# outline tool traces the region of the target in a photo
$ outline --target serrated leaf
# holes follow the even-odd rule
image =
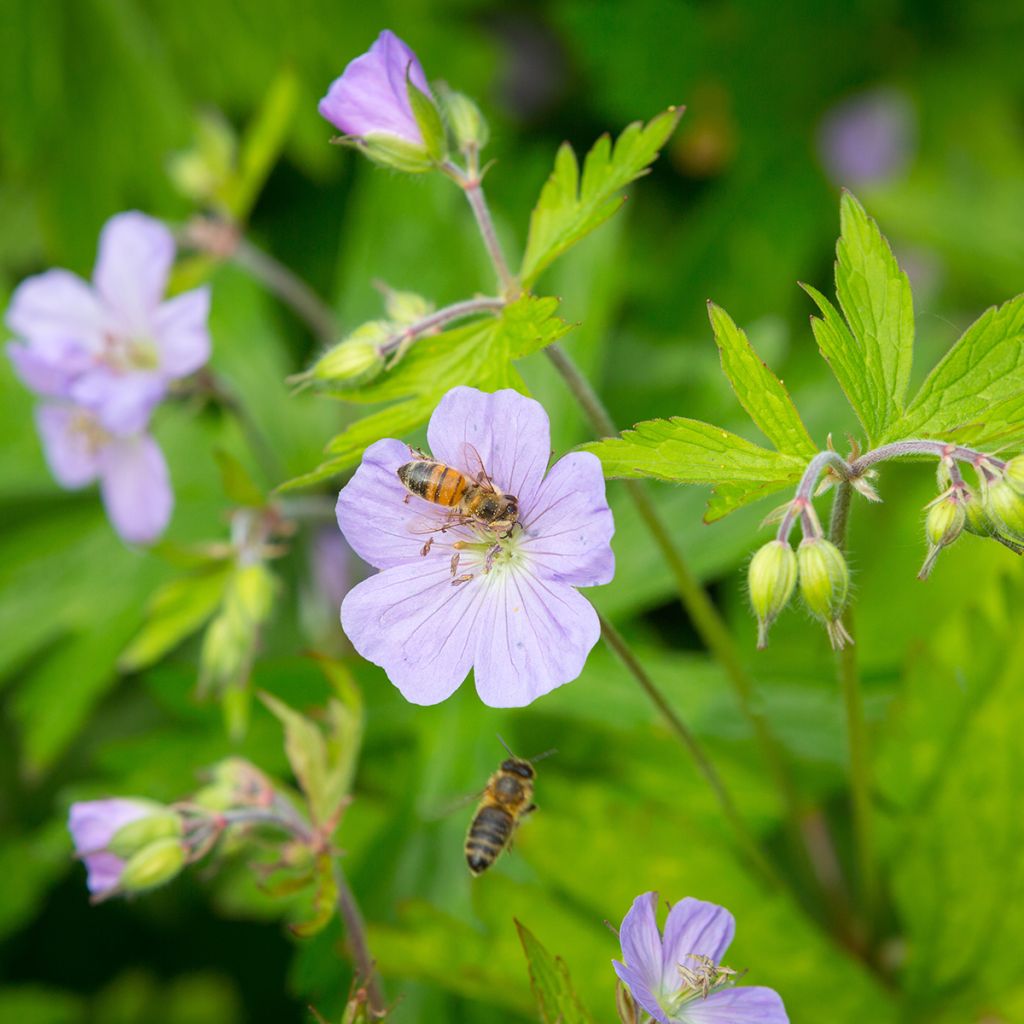
[[[673,107],[655,117],[645,126],[638,122],[629,125],[612,146],[610,138],[604,134],[595,144],[586,157],[581,178],[578,161],[570,145],[564,143],[557,153],[553,172],[543,187],[531,217],[528,239],[519,277],[525,287],[531,286],[548,265],[614,214],[625,200],[620,190],[645,173],[673,132],[684,110]]]
[[[296,937],[309,938],[321,932],[331,921],[336,911],[338,898],[338,884],[333,868],[333,862],[330,854],[324,853],[318,856],[314,871],[315,887],[312,908],[312,917],[301,923],[291,925],[290,930]]]
[[[720,352],[722,367],[740,402],[758,427],[779,451],[810,459],[817,453],[817,449],[784,385],[757,355],[744,332],[738,328],[727,312],[710,301],[708,311],[716,343]]]
[[[560,957],[552,956],[524,925],[516,919],[515,923],[529,967],[531,984],[543,1024],[590,1024],[591,1018],[582,1005],[574,990],[566,965]]]
[[[345,392],[345,400],[372,403],[404,399],[352,423],[326,445],[329,458],[313,471],[285,483],[278,490],[294,490],[327,479],[358,463],[367,446],[384,437],[402,437],[426,423],[442,396],[458,383],[490,391],[511,387],[525,393],[527,387],[512,363],[546,347],[564,335],[571,327],[555,315],[558,305],[557,299],[526,296],[507,306],[499,316],[418,340],[407,356],[383,378],[355,392]]]
[[[977,436],[986,436],[986,427],[996,427],[995,434],[1002,428],[1020,426],[1022,399],[1024,395],[1024,294],[996,307],[989,308],[972,324],[926,378],[901,419],[886,431],[885,440],[911,436],[937,437],[968,428],[977,428]]]
[[[789,482],[773,482],[760,484],[736,483],[722,483],[715,486],[708,499],[703,519],[708,524],[718,521],[730,513],[771,494],[779,492],[789,486]]]
[[[820,352],[832,371],[864,429],[870,444],[881,435],[883,423],[881,408],[874,397],[875,392],[865,366],[864,350],[850,332],[840,313],[824,295],[806,283],[800,286],[815,301],[823,318],[811,317],[811,327]]]
[[[844,191],[841,202],[841,236],[837,245],[836,285],[839,302],[853,335],[862,347],[864,372],[871,384],[873,404],[880,410],[879,419],[883,429],[899,417],[903,410],[912,366],[914,331],[912,295],[908,278],[898,265],[888,243],[875,223],[852,194]]]
[[[774,484],[780,487],[800,479],[806,460],[761,447],[727,430],[696,420],[675,417],[668,419],[644,421],[617,437],[581,446],[597,455],[608,477],[651,477],[669,482],[696,484],[745,484],[757,487]]]

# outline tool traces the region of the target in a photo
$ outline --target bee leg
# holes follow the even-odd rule
[[[456,576],[460,559],[460,552],[456,551],[452,556],[451,561],[451,575],[453,578]]]
[[[538,809],[538,805],[536,803],[532,803],[520,813],[523,815],[526,815],[532,813]]]
[[[407,493],[403,499],[403,503],[407,505],[411,497],[411,494]]]
[[[453,587],[469,581],[473,579],[473,574],[464,574],[454,578],[451,580]]]
[[[433,535],[427,539],[420,551],[420,556],[426,556],[430,550],[434,540]]]

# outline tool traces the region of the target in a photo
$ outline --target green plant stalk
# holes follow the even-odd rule
[[[873,930],[878,899],[878,880],[874,850],[874,829],[870,773],[870,753],[862,690],[858,670],[855,644],[849,643],[838,654],[838,674],[846,718],[850,761],[849,765],[855,851],[863,912],[869,933]],[[829,533],[830,539],[844,554],[852,491],[851,483],[838,482],[833,502]],[[849,610],[846,614],[846,627],[851,637],[855,635],[852,616]]]
[[[624,480],[624,485],[671,571],[681,603],[708,649],[723,669],[733,688],[742,712],[750,723],[781,800],[789,844],[797,862],[808,878],[815,878],[802,829],[803,814],[800,799],[780,749],[766,721],[754,705],[754,684],[743,665],[726,626],[714,605],[678,550],[645,487],[639,480]],[[555,343],[544,350],[583,410],[598,437],[615,436],[617,430],[605,408],[589,383],[565,352]]]
[[[733,830],[743,853],[765,881],[776,887],[782,887],[782,880],[747,826],[724,782],[694,734],[672,707],[648,674],[617,629],[604,616],[600,616],[602,637],[607,645],[630,673],[646,695],[657,708],[673,732],[692,757],[698,770],[710,787]]]

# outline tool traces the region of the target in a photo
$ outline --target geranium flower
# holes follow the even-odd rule
[[[473,667],[477,691],[484,703],[496,707],[522,706],[578,676],[601,631],[595,610],[576,588],[609,583],[615,571],[610,542],[614,527],[599,461],[588,453],[568,453],[546,473],[550,452],[549,418],[540,404],[510,389],[487,395],[473,388],[457,387],[446,394],[431,417],[427,436],[433,458],[475,478],[478,458],[496,487],[518,498],[519,523],[506,538],[487,528],[452,524],[448,510],[409,493],[397,477],[398,468],[413,458],[409,447],[398,440],[382,440],[369,447],[351,481],[341,491],[337,505],[338,523],[355,553],[381,572],[351,589],[341,607],[342,626],[359,654],[382,667],[409,702],[432,705],[452,695]]]
[[[368,52],[352,60],[341,75],[332,84],[318,106],[319,113],[346,135],[362,139],[383,135],[392,136],[412,145],[422,147],[425,142],[412,110],[407,88],[407,79],[428,98],[432,95],[422,67],[414,52],[390,30],[381,33]]]
[[[764,987],[734,987],[736,972],[720,963],[735,934],[735,922],[731,913],[722,906],[688,897],[672,906],[665,923],[664,934],[659,933],[655,916],[657,893],[647,892],[635,899],[619,930],[624,962],[613,961],[614,970],[638,1004],[660,1024],[789,1024],[782,1000],[774,990]]]
[[[169,522],[174,504],[167,466],[160,448],[148,434],[113,435],[107,431],[94,413],[68,402],[43,402],[36,409],[36,421],[48,463],[55,478],[66,489],[80,489],[99,479],[106,512],[118,533],[129,543],[149,544],[161,535]]]
[[[207,362],[211,350],[207,326],[210,296],[205,286],[163,301],[175,254],[174,236],[163,223],[135,211],[113,216],[102,229],[92,286],[68,270],[54,269],[26,280],[15,290],[6,317],[7,325],[21,340],[8,345],[8,354],[25,384],[39,395],[68,399],[94,413],[104,428],[115,434],[131,434],[144,429],[171,381],[193,373]]]

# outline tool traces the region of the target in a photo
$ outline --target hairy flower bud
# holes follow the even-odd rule
[[[985,511],[999,532],[1003,533],[1015,541],[1024,542],[1024,498],[1007,479],[1001,477],[986,486],[983,501]]]
[[[925,561],[918,575],[919,579],[927,579],[942,549],[954,543],[958,539],[966,524],[967,516],[965,505],[970,499],[965,488],[952,488],[929,505],[925,525],[925,531],[929,546]]]
[[[802,539],[797,553],[800,589],[803,600],[809,611],[826,625],[832,645],[838,650],[851,640],[840,620],[847,603],[849,587],[849,570],[843,553],[830,541],[819,537]]]
[[[962,503],[965,514],[964,530],[974,535],[984,537],[991,536],[993,532],[993,526],[986,513],[982,502],[971,488],[965,485],[962,489]]]
[[[441,96],[443,111],[457,148],[462,153],[471,148],[478,151],[485,146],[489,138],[489,128],[485,118],[476,104],[464,94],[445,91]]]
[[[385,361],[382,351],[382,344],[393,332],[393,326],[387,321],[378,320],[364,323],[341,342],[330,349],[316,362],[304,379],[310,379],[337,387],[353,388],[369,382],[376,378],[384,367]]]
[[[142,892],[162,885],[174,878],[185,865],[187,858],[185,845],[178,838],[164,838],[151,843],[138,851],[126,863],[121,874],[120,887],[125,893]]]
[[[179,814],[159,804],[154,803],[152,813],[121,826],[113,835],[107,843],[106,848],[109,852],[126,859],[131,857],[141,849],[157,840],[180,837],[183,832],[183,821]]]
[[[388,288],[385,293],[385,310],[391,323],[387,325],[390,333],[394,325],[406,327],[424,318],[434,311],[434,305],[425,298],[417,293],[409,291],[401,291]]]
[[[748,570],[748,586],[751,604],[758,621],[758,648],[766,647],[768,628],[789,602],[795,588],[797,579],[797,556],[787,542],[776,539],[762,546],[752,558]]]

